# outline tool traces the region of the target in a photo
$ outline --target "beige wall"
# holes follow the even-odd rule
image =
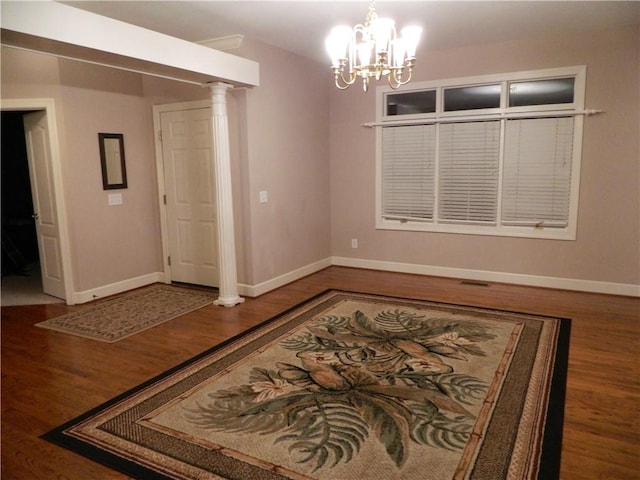
[[[79,291],[88,290],[159,271],[160,259],[160,238],[152,122],[151,114],[143,96],[142,80],[140,75],[104,67],[100,67],[69,60],[60,60],[59,64],[68,164],[65,170],[67,204],[73,259],[75,287]],[[98,132],[124,134],[124,141],[128,189],[103,191],[97,137]],[[110,193],[122,194],[123,205],[109,206],[107,200]]]
[[[587,64],[586,108],[603,109],[605,113],[585,119],[577,241],[565,241],[448,234],[375,230],[375,131],[359,125],[375,120],[375,90],[366,94],[354,87],[344,92],[333,90],[331,94],[331,156],[332,252],[334,256],[470,270],[639,285],[640,279],[639,117],[639,35],[637,27],[620,30],[550,37],[518,42],[482,45],[439,51],[429,49],[428,36],[419,54],[415,81]],[[355,250],[350,247],[351,238],[359,238],[359,248]]]
[[[246,223],[248,265],[247,282],[256,285],[323,259],[330,257],[329,146],[329,86],[326,66],[263,44],[245,40],[242,49],[236,54],[260,62],[260,87],[246,91],[246,104],[247,110],[243,132],[246,137],[244,172]],[[259,191],[268,191],[268,203],[259,203]]]

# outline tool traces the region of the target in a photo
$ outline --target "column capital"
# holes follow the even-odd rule
[[[227,83],[221,82],[212,82],[206,85],[209,86],[212,109],[212,113],[214,117],[218,116],[222,116],[226,117],[226,106],[227,102],[226,98],[227,90],[233,88],[233,85]]]
[[[204,87],[210,88],[212,90],[216,89],[217,90],[221,90],[225,91],[229,89],[233,89],[234,85],[224,82],[208,82],[201,85]]]

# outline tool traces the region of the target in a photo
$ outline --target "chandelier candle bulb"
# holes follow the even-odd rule
[[[420,38],[422,31],[421,27],[415,26],[408,26],[403,28],[401,32],[402,39],[404,40],[404,44],[406,48],[406,53],[408,58],[415,58],[417,48]]]
[[[358,52],[358,57],[361,65],[365,66],[370,64],[372,47],[371,43],[363,43],[357,46]]]
[[[394,28],[395,23],[392,19],[386,18],[379,18],[375,23],[374,30],[375,28],[375,37],[376,53],[379,54],[388,51],[388,46],[391,39]]]
[[[404,62],[405,48],[405,42],[400,40],[395,40],[393,43],[393,65],[397,68],[401,68]]]
[[[337,26],[332,29],[330,36],[328,36],[325,42],[327,50],[332,61],[333,68],[341,65],[341,59],[346,58],[347,54],[347,50],[351,41],[352,32],[350,28],[346,26]]]
[[[402,29],[400,38],[396,34],[395,23],[391,18],[378,18],[373,1],[371,2],[365,23],[356,25],[352,28],[343,26],[334,27],[325,42],[332,64],[336,87],[343,90],[349,87],[360,76],[365,93],[367,91],[371,79],[379,80],[386,75],[390,87],[395,90],[411,80],[417,47],[423,29],[417,26],[409,26]]]

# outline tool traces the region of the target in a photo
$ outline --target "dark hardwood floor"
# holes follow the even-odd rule
[[[572,324],[562,456],[561,478],[568,480],[595,479],[640,480],[640,299],[499,284],[480,286],[462,284],[459,280],[335,267],[329,268],[233,308],[209,306],[115,343],[107,344],[34,327],[36,323],[88,305],[70,307],[60,304],[1,308],[2,384],[2,461],[1,476],[2,480],[63,479],[78,480],[121,479],[126,477],[91,461],[39,439],[39,435],[129,389],[224,340],[328,288],[378,293],[572,318]]]

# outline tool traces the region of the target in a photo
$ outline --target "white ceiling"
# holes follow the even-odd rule
[[[364,21],[370,1],[295,1],[261,0],[158,1],[154,0],[136,1],[105,0],[99,1],[74,1],[61,2],[72,6],[190,41],[196,42],[234,34],[240,34],[323,62],[327,61],[324,49],[324,39],[332,27],[338,24],[353,25]],[[410,24],[420,24],[424,30],[422,42],[427,49],[447,48],[472,44],[511,40],[548,33],[559,33],[566,30],[596,30],[640,23],[640,2],[633,1],[423,1],[380,0],[375,3],[379,15],[394,18],[398,27]]]

